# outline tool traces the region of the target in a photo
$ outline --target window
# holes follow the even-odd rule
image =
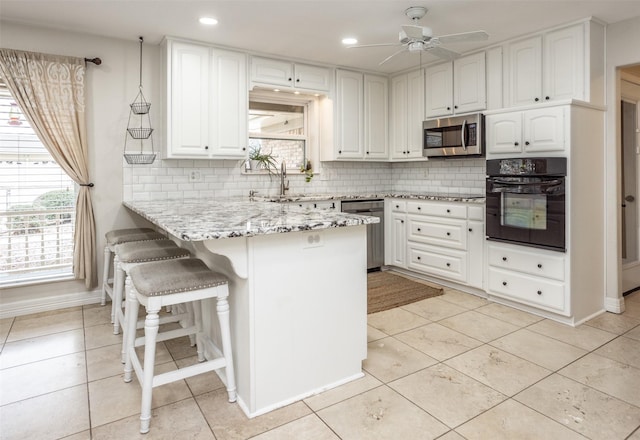
[[[307,104],[296,104],[257,101],[252,99],[249,104],[249,157],[254,152],[259,151],[264,154],[271,154],[278,163],[285,162],[288,170],[296,170],[306,163],[307,157],[306,145],[307,139]]]
[[[0,285],[18,284],[36,280],[72,276],[73,248],[73,233],[75,218],[75,203],[76,197],[75,184],[55,162],[42,144],[4,85],[0,83]]]

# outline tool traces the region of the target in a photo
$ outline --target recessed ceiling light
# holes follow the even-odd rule
[[[345,45],[352,45],[357,43],[359,41],[355,38],[352,37],[342,38],[342,43]]]
[[[214,18],[210,17],[203,17],[199,18],[199,20],[200,23],[206,25],[216,25],[218,22],[218,20]]]
[[[298,91],[294,91],[294,94],[298,95],[301,93]]]
[[[280,92],[280,89],[273,89],[274,92]]]

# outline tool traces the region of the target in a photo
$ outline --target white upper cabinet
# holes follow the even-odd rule
[[[386,77],[367,75],[357,72],[342,70],[336,70],[335,128],[333,153],[330,158],[335,159],[360,160],[367,159],[386,160],[388,156],[388,81]]]
[[[445,63],[426,68],[425,72],[426,82],[426,107],[425,112],[427,118],[449,115],[459,113],[464,113],[486,109],[486,79],[485,52],[475,54],[459,58],[451,62]]]
[[[363,157],[364,151],[363,128],[364,118],[363,109],[364,105],[363,96],[363,74],[356,72],[338,70],[336,78],[336,132],[335,147],[337,154],[337,158],[345,158],[358,159]]]
[[[391,79],[391,89],[390,150],[392,159],[405,159],[422,158],[422,125],[424,118],[424,69],[419,70],[396,76]]]
[[[221,50],[206,46],[170,40],[166,40],[166,63],[167,100],[165,108],[165,125],[167,132],[166,158],[245,158],[248,140],[247,131],[247,116],[248,102],[246,68],[247,59],[244,53]]]
[[[366,159],[388,159],[388,81],[386,77],[375,76],[371,75],[364,75],[364,147]]]
[[[507,102],[509,106],[528,105],[556,100],[575,99],[600,104],[602,103],[603,45],[602,26],[592,22],[584,22],[575,25],[547,32],[543,34],[508,44],[508,60],[506,66],[509,82]]]
[[[566,106],[547,106],[537,109],[491,114],[485,117],[487,157],[506,157],[503,155],[510,155],[522,153],[534,155],[542,152],[550,154],[566,154],[566,146],[568,142],[569,131],[567,126],[569,117]]]
[[[331,69],[323,67],[294,63],[287,61],[256,57],[251,57],[251,82],[264,85],[271,85],[303,89],[313,91],[329,91],[331,86]]]

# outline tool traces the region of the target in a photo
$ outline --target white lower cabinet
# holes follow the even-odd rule
[[[481,289],[483,288],[484,242],[484,206],[473,206],[468,203],[393,199],[387,199],[385,206],[386,223],[385,240],[385,264],[408,269],[424,274],[457,282]]]
[[[506,244],[490,243],[488,247],[488,274],[487,289],[489,294],[506,299],[568,316],[568,303],[565,285],[565,255],[556,252],[533,248],[525,248]]]

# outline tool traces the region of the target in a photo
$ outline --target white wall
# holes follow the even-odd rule
[[[621,296],[621,266],[620,253],[621,239],[619,226],[621,211],[619,199],[620,185],[619,179],[620,157],[620,142],[618,129],[620,122],[620,114],[619,110],[620,92],[618,88],[619,76],[617,67],[640,63],[640,45],[637,44],[640,39],[640,17],[631,19],[608,26],[606,32],[606,155],[605,159],[606,175],[606,217],[606,290],[605,307],[611,312],[619,312],[624,310],[624,302]]]

